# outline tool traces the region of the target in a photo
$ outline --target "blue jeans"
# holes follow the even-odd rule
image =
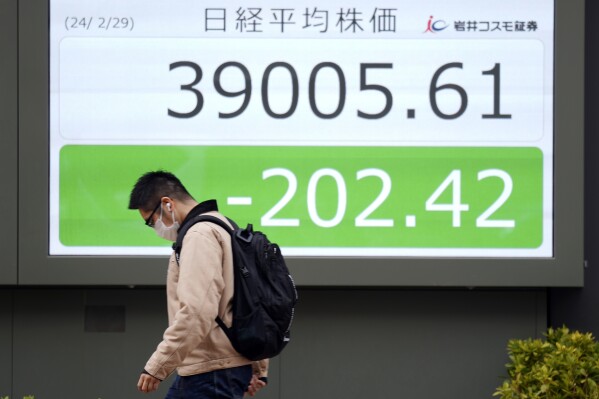
[[[243,398],[244,393],[248,387],[253,373],[251,364],[239,367],[225,369],[189,376],[177,376],[173,384],[170,388],[165,399],[238,399]]]

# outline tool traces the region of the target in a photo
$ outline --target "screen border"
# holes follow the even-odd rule
[[[17,0],[0,1],[0,51],[3,56],[0,60],[0,113],[0,120],[2,124],[2,134],[0,134],[0,166],[5,172],[3,178],[3,193],[2,198],[5,205],[5,210],[2,220],[4,227],[0,232],[0,285],[6,284],[11,285],[17,283],[17,240],[18,222],[16,209],[18,209],[18,200],[17,147],[18,143],[17,126],[18,111],[17,104],[18,95],[17,78],[18,74],[17,67],[17,16]]]
[[[507,258],[323,258],[316,257],[289,258],[287,262],[298,286],[415,287],[579,287],[583,285],[584,173],[584,0],[555,0],[554,102],[554,257],[537,259]],[[167,257],[151,256],[49,256],[49,0],[19,1],[18,20],[19,53],[18,58],[18,140],[18,193],[19,197],[18,252],[18,285],[118,285],[133,286],[164,285]]]

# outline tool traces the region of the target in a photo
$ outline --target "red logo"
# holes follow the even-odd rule
[[[430,16],[430,17],[427,23],[427,27],[426,30],[422,33],[432,32],[430,33],[435,33],[443,30],[447,28],[448,27],[447,23],[443,20],[433,20],[433,16]]]

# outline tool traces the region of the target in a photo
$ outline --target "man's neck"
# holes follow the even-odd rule
[[[199,204],[197,201],[193,200],[189,200],[184,202],[180,202],[179,211],[180,212],[178,216],[181,218],[181,223],[186,219],[189,213],[193,208]]]

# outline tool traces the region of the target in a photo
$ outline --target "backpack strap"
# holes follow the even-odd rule
[[[234,229],[238,228],[234,221],[228,218],[227,219],[233,227],[233,229],[226,223],[220,219],[214,216],[208,215],[198,215],[188,221],[179,229],[176,242],[174,243],[172,247],[175,252],[175,257],[178,265],[180,258],[180,252],[181,254],[183,240],[187,232],[191,227],[197,223],[207,221],[218,225],[226,231],[233,237]]]

